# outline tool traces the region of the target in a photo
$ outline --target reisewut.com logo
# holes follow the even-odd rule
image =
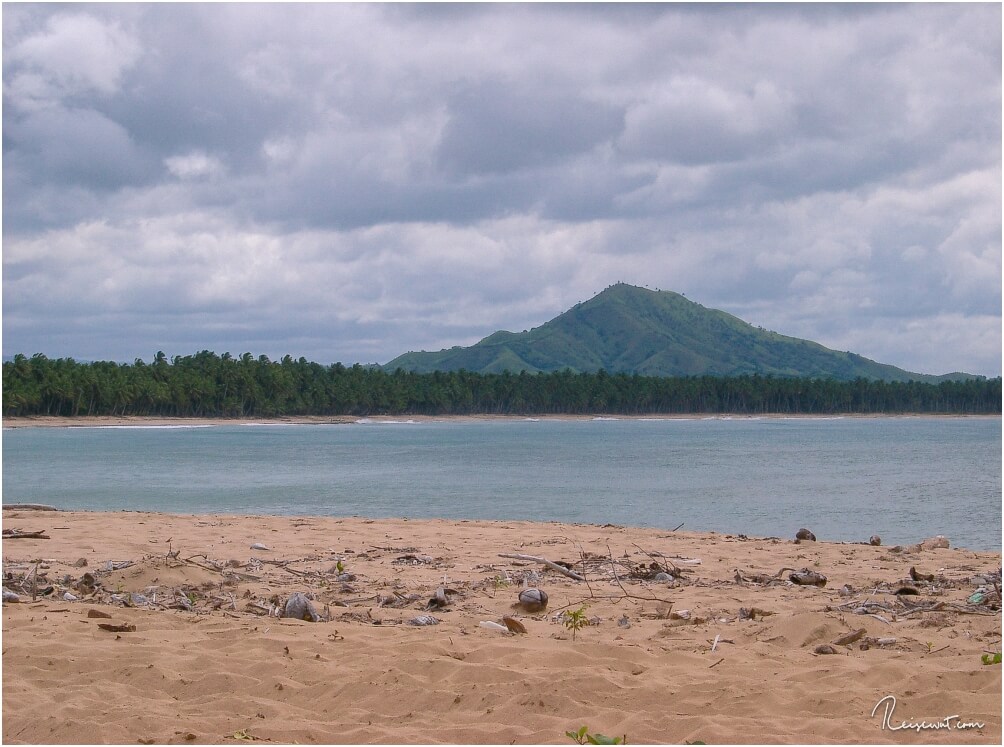
[[[909,720],[896,722],[894,717],[897,701],[895,695],[887,695],[877,702],[871,713],[871,718],[881,711],[881,729],[890,731],[911,730],[919,732],[926,730],[955,730],[982,729],[985,724],[980,722],[970,722],[962,720],[959,714],[953,714],[933,721],[925,720]]]

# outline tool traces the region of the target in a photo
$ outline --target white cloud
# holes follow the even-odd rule
[[[5,52],[5,68],[8,61],[18,66],[9,87],[14,103],[25,108],[32,108],[56,98],[94,92],[106,96],[119,91],[122,74],[138,60],[142,48],[140,43],[117,23],[104,23],[91,15],[72,13],[51,15],[46,21],[44,29],[23,38]]]
[[[217,176],[224,172],[224,166],[220,159],[200,151],[194,151],[186,154],[174,156],[164,159],[165,166],[171,174],[181,179],[194,179]]]

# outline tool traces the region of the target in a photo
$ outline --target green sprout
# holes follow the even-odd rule
[[[564,626],[571,631],[573,641],[575,640],[577,631],[589,625],[589,620],[585,617],[586,607],[585,605],[576,610],[567,610],[564,614]]]
[[[583,745],[587,744],[594,745],[613,745],[626,744],[626,735],[621,737],[610,737],[597,733],[593,734],[588,732],[588,727],[584,725],[576,731],[565,731],[566,736],[578,744]]]

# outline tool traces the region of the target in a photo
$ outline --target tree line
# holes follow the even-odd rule
[[[793,378],[754,375],[732,376],[655,377],[627,374],[561,372],[532,374],[507,372],[482,374],[464,371],[417,374],[399,369],[393,372],[367,366],[324,365],[286,356],[278,361],[246,353],[238,357],[203,350],[195,355],[167,357],[159,351],[150,363],[78,362],[72,359],[19,354],[2,366],[4,416],[85,416],[89,415],[246,418],[305,415],[332,416],[404,415],[527,414],[865,414],[878,413],[1001,414],[1001,378],[929,383]]]

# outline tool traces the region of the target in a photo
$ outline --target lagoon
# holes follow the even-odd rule
[[[863,541],[878,533],[886,544],[907,544],[941,533],[956,546],[999,551],[1001,547],[1001,419],[980,417],[694,418],[504,419],[366,420],[348,424],[310,425],[231,423],[210,426],[17,428],[3,431],[3,503],[38,502],[69,509],[161,511],[175,513],[277,514],[552,521],[646,526],[789,538],[804,525],[822,540]]]

